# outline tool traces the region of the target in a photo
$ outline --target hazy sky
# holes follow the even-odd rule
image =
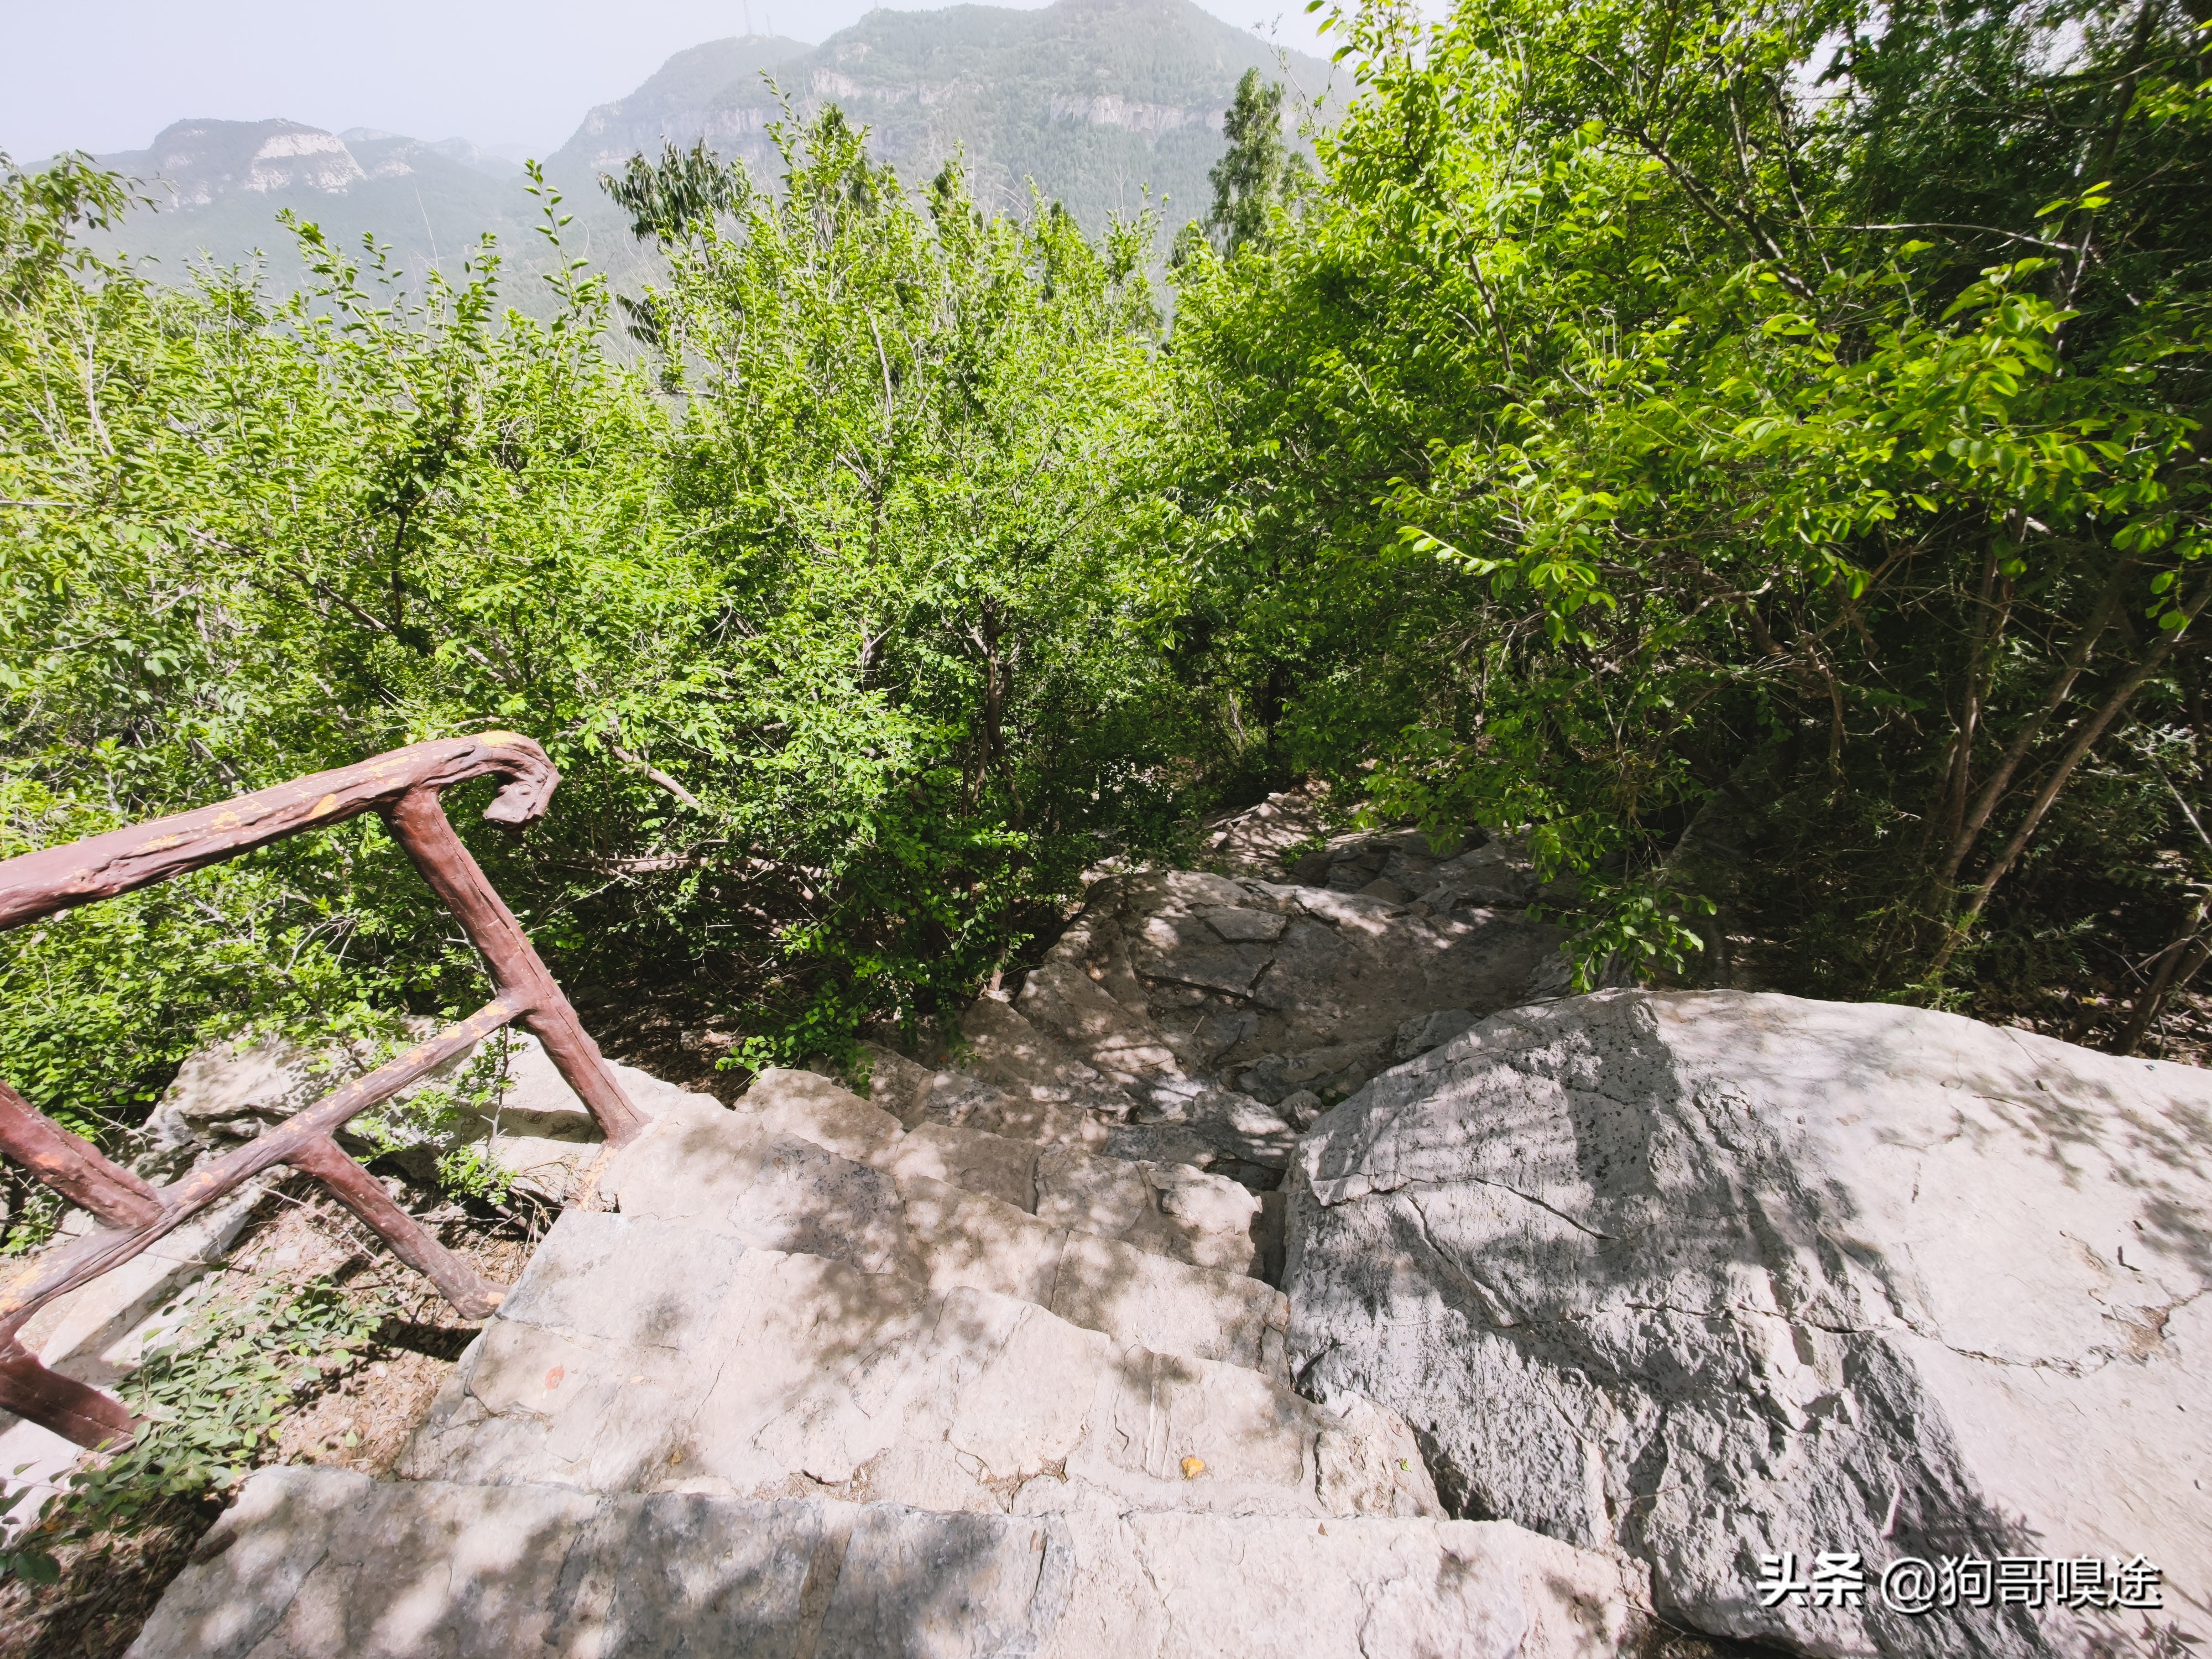
[[[0,28],[9,49],[0,59],[0,147],[25,161],[67,148],[106,152],[144,147],[161,127],[184,116],[251,119],[283,116],[333,131],[367,125],[431,140],[460,135],[488,146],[523,145],[541,155],[558,146],[592,105],[624,95],[678,49],[750,29],[817,42],[873,9],[866,0],[385,0],[372,9],[263,0],[109,0],[80,6],[64,0],[0,0]],[[1206,9],[1241,27],[1274,26],[1284,46],[1318,52],[1317,38],[1299,0],[1199,0]]]

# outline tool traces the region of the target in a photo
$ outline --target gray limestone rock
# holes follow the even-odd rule
[[[137,1659],[497,1659],[527,1652],[560,1659],[672,1659],[686,1655],[845,1656],[863,1659],[1039,1654],[1068,1605],[1074,1565],[1069,1530],[1054,1518],[929,1513],[886,1504],[860,1506],[810,1499],[755,1502],[684,1493],[598,1495],[545,1485],[381,1484],[354,1473],[290,1467],[258,1472],[174,1583],[130,1651]]]
[[[1240,942],[1270,942],[1280,937],[1286,921],[1282,915],[1272,912],[1237,908],[1224,908],[1200,913],[1206,925],[1224,940]]]
[[[1247,1366],[1163,1354],[1072,1323],[1026,1300],[964,1285],[940,1291],[903,1274],[871,1274],[830,1260],[755,1248],[699,1226],[574,1210],[562,1215],[441,1393],[398,1465],[404,1477],[484,1484],[549,1482],[602,1492],[688,1491],[761,1498],[802,1495],[881,1498],[946,1510],[1003,1510],[1026,1484],[1071,1496],[1097,1492],[1125,1505],[1328,1517],[1340,1503],[1384,1514],[1437,1514],[1434,1492],[1409,1432],[1388,1413],[1333,1414]],[[1188,1312],[1159,1293],[1160,1258],[1129,1252],[1077,1277],[1082,1294],[1127,1297],[1131,1318],[1171,1321]],[[1346,1468],[1386,1471],[1392,1489],[1340,1474]],[[1255,1310],[1275,1294],[1254,1279],[1240,1279]],[[988,1267],[1020,1272],[1011,1250]],[[1196,1480],[1183,1461],[1194,1457],[1210,1473]]]
[[[1026,1300],[1124,1346],[1243,1366],[1284,1382],[1282,1336],[1288,1310],[1280,1293],[1243,1270],[1222,1271],[1038,1217],[966,1183],[955,1186],[939,1176],[972,1172],[907,1149],[957,1137],[1024,1149],[1023,1188],[1033,1194],[1037,1148],[924,1125],[871,1164],[855,1162],[749,1115],[702,1100],[687,1109],[663,1112],[639,1138],[607,1159],[599,1188],[624,1216],[676,1223],[759,1248],[818,1256],[872,1274],[900,1273],[940,1294],[967,1287]]]
[[[1310,1395],[1350,1389],[1397,1408],[1419,1433],[1447,1504],[1645,1563],[1660,1611],[1698,1628],[1818,1655],[2151,1653],[2212,1635],[2212,1083],[2197,1069],[2113,1057],[1940,1013],[1765,995],[1615,991],[1503,1013],[1370,1083],[1305,1136],[1293,1174],[1288,1267],[1293,1366]],[[1802,1595],[1763,1606],[1761,1557],[1790,1554],[1802,1572],[1822,1551],[1860,1554],[1873,1587],[1889,1562],[1959,1555],[2147,1558],[2166,1574],[2162,1611],[2070,1613],[2015,1605],[1902,1615],[1870,1592],[1861,1603],[1815,1607]]]
[[[1399,1027],[1390,1048],[1393,1060],[1404,1061],[1445,1043],[1478,1023],[1475,1016],[1466,1009],[1449,1009],[1413,1018]]]
[[[1285,1169],[1295,1143],[1296,1131],[1261,1101],[1235,1091],[1206,1087],[1190,1097],[1139,1109],[1139,1121],[1171,1125],[1184,1129],[1218,1153],[1239,1162],[1276,1170]]]
[[[1324,789],[1312,784],[1305,784],[1272,795],[1256,806],[1221,815],[1208,824],[1205,841],[1208,865],[1231,874],[1268,879],[1279,878],[1286,859],[1302,844],[1311,841],[1320,831],[1326,811]]]
[[[1343,1098],[1364,1083],[1383,1063],[1385,1043],[1380,1039],[1291,1054],[1264,1054],[1239,1075],[1238,1083],[1244,1091],[1261,1100],[1279,1103],[1301,1089],[1323,1097]]]
[[[1185,872],[1144,872],[1096,883],[1083,915],[1026,978],[1012,1012],[1139,1104],[1138,1121],[1195,1123],[1188,1104],[1207,1089],[1224,1086],[1267,1105],[1306,1086],[1328,1098],[1363,1084],[1410,1017],[1457,1007],[1480,1014],[1518,1003],[1559,963],[1559,930],[1518,916],[1478,911],[1423,915],[1356,891],[1395,867],[1408,881],[1453,866],[1401,843],[1404,836],[1360,840],[1368,866],[1340,860],[1349,890],[1332,873],[1329,887],[1277,884]],[[1281,1167],[1267,1138],[1248,1145],[1216,1135],[1207,1141],[1219,1155],[1261,1169]],[[1341,1063],[1293,1075],[1305,1057],[1340,1052]]]
[[[168,1175],[191,1163],[202,1152],[254,1139],[264,1127],[289,1118],[373,1065],[367,1045],[319,1055],[280,1037],[254,1042],[223,1042],[189,1055],[132,1140],[141,1170]]]
[[[509,1030],[497,1066],[478,1079],[487,1097],[448,1100],[436,1114],[407,1109],[428,1088],[452,1083],[480,1050],[462,1054],[396,1097],[389,1127],[404,1145],[393,1156],[413,1179],[429,1180],[441,1154],[468,1147],[505,1171],[517,1188],[552,1204],[581,1198],[603,1138],[587,1108],[568,1086],[534,1036]],[[295,1115],[379,1062],[378,1047],[364,1041],[312,1052],[279,1036],[257,1042],[218,1043],[190,1056],[134,1139],[137,1167],[148,1175],[172,1178],[204,1155],[228,1150]],[[648,1115],[689,1097],[684,1091],[631,1067],[612,1063],[610,1069],[631,1101]],[[341,1142],[357,1157],[371,1157],[377,1148],[369,1140],[342,1133]],[[435,1032],[435,1021],[408,1021],[407,1035],[418,1040]]]
[[[960,1069],[931,1072],[894,1051],[871,1044],[870,1096],[911,1130],[926,1121],[1047,1144],[1063,1144],[1103,1150],[1112,1128],[1127,1118],[1135,1101],[1056,1039],[1037,1030],[1005,1003],[988,994],[978,998],[962,1018]]]
[[[890,1503],[849,1504],[809,1497],[763,1501],[694,1493],[598,1494],[540,1484],[381,1483],[345,1471],[288,1467],[257,1472],[173,1583],[130,1651],[132,1659],[508,1659],[524,1652],[558,1659],[1599,1659],[1632,1644],[1640,1626],[1618,1573],[1603,1559],[1505,1525],[1417,1518],[1309,1519],[1152,1513],[1091,1504],[1069,1512],[935,1513]]]
[[[1126,1116],[1133,1103],[1065,1043],[1034,1027],[1003,1000],[989,994],[977,998],[961,1020],[961,1032],[967,1046],[959,1060],[962,1068],[1023,1099],[1037,1103],[1056,1103],[1101,1112],[1113,1119]]]
[[[1040,1219],[1124,1242],[1136,1249],[1199,1265],[1263,1278],[1267,1244],[1260,1198],[1234,1181],[1184,1164],[1096,1158],[1066,1148],[1041,1148],[1035,1164],[1036,1212]]]
[[[889,1172],[902,1184],[925,1177],[998,1200],[1016,1208],[1193,1265],[1261,1276],[1258,1264],[1266,1254],[1255,1220],[1257,1200],[1237,1182],[1204,1169],[1221,1155],[1192,1130],[1176,1124],[1112,1125],[1105,1158],[1066,1144],[1049,1144],[924,1120],[902,1133],[887,1114],[816,1074],[769,1070],[758,1078],[735,1115]],[[690,1104],[663,1103],[656,1110],[678,1116],[705,1111],[711,1124],[719,1108],[703,1097],[678,1097]],[[713,1164],[703,1158],[684,1167],[708,1170]]]

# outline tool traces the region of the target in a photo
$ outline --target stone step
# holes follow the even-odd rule
[[[1148,1254],[1275,1281],[1280,1275],[1282,1213],[1279,1201],[1182,1159],[1093,1155],[1080,1149],[919,1118],[907,1128],[896,1115],[815,1073],[773,1068],[760,1074],[737,1109],[841,1155],[908,1177],[923,1175],[994,1198],[1052,1223],[1115,1238]]]
[[[941,1292],[967,1286],[1031,1302],[1122,1346],[1245,1366],[1287,1384],[1283,1357],[1289,1304],[1280,1292],[1257,1279],[1147,1253],[1094,1228],[1058,1224],[969,1187],[927,1138],[901,1137],[863,1164],[769,1125],[773,1114],[741,1114],[703,1100],[664,1109],[644,1134],[608,1161],[599,1186],[624,1215],[685,1224],[757,1247],[815,1255],[874,1273],[900,1273]],[[1123,1219],[1093,1205],[1079,1219],[1109,1224]]]
[[[1137,1102],[1079,1055],[1068,1044],[1034,1026],[1006,1000],[988,994],[977,998],[962,1017],[960,1029],[965,1047],[958,1060],[959,1068],[1019,1098],[1038,1103],[1056,1103],[1093,1110],[1109,1119],[1126,1119]]]
[[[678,1493],[600,1495],[556,1486],[378,1482],[352,1472],[285,1467],[258,1471],[198,1548],[129,1651],[132,1659],[662,1659],[704,1655],[783,1659],[1586,1659],[1632,1650],[1645,1628],[1605,1559],[1504,1523],[1407,1519],[1316,1520],[1090,1510],[1046,1516],[930,1512],[893,1504],[757,1500]]]
[[[892,1111],[909,1130],[928,1122],[972,1129],[1039,1144],[1071,1146],[1095,1153],[1110,1153],[1116,1142],[1116,1130],[1126,1129],[1134,1103],[1118,1094],[1099,1102],[1030,1096],[962,1069],[930,1069],[880,1045],[869,1044],[872,1063],[869,1097]],[[1193,1158],[1201,1166],[1213,1157],[1201,1143],[1147,1145],[1147,1152]]]
[[[1440,1012],[1478,1017],[1547,992],[1562,965],[1559,930],[1511,912],[1462,903],[1501,854],[1484,849],[1442,862],[1395,842],[1375,854],[1375,870],[1438,884],[1418,902],[1395,881],[1375,878],[1388,895],[1231,878],[1195,871],[1145,871],[1101,880],[1091,889],[1083,913],[1025,977],[1013,1009],[1030,1027],[1137,1101],[1137,1121],[1178,1123],[1241,1163],[1281,1171],[1298,1129],[1390,1064],[1395,1043],[1410,1024]]]
[[[1162,1106],[1116,1095],[1105,1105],[1023,1097],[959,1070],[929,1071],[909,1059],[877,1045],[867,1045],[873,1052],[871,1099],[891,1111],[911,1132],[933,1125],[976,1131],[1045,1146],[1063,1147],[1125,1162],[1179,1164],[1209,1171],[1257,1193],[1273,1189],[1285,1163],[1291,1136],[1287,1127],[1262,1108],[1261,1164],[1251,1162],[1252,1142],[1225,1124],[1225,1135],[1211,1133],[1211,1123],[1188,1124],[1189,1101],[1210,1091],[1191,1084]]]
[[[561,1217],[447,1384],[398,1464],[404,1477],[482,1484],[548,1481],[602,1492],[694,1491],[741,1497],[822,1496],[902,1502],[939,1510],[1046,1510],[1096,1492],[1126,1507],[1310,1516],[1439,1513],[1417,1445],[1403,1422],[1353,1395],[1325,1408],[1247,1368],[1127,1346],[1024,1300],[969,1287],[938,1291],[897,1273],[872,1273],[821,1256],[757,1249],[702,1227],[627,1215],[570,1210]]]

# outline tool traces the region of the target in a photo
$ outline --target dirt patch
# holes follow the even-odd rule
[[[391,1256],[377,1239],[313,1182],[299,1179],[273,1190],[257,1209],[228,1261],[211,1276],[209,1298],[246,1303],[270,1287],[300,1287],[326,1278],[349,1299],[392,1310],[368,1346],[296,1394],[257,1464],[320,1464],[381,1476],[388,1472],[480,1324],[459,1318],[428,1283]],[[0,1659],[111,1659],[129,1647],[164,1589],[225,1506],[222,1494],[165,1499],[128,1533],[104,1533],[52,1547],[63,1571],[59,1584],[40,1588],[10,1581],[0,1588]],[[502,1285],[517,1278],[551,1215],[526,1210],[506,1214],[412,1194],[414,1210],[452,1249]]]

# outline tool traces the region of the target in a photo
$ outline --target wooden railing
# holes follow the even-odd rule
[[[473,1015],[331,1093],[257,1139],[163,1187],[151,1184],[40,1113],[0,1079],[0,1149],[101,1224],[77,1238],[19,1264],[0,1281],[0,1407],[89,1447],[121,1444],[134,1434],[135,1420],[116,1399],[48,1369],[21,1343],[20,1330],[44,1305],[127,1261],[263,1170],[280,1164],[318,1179],[469,1318],[489,1316],[503,1291],[445,1248],[336,1142],[336,1133],[357,1114],[414,1084],[513,1021],[529,1028],[614,1146],[630,1139],[643,1123],[517,921],[450,825],[440,792],[486,773],[505,780],[484,816],[515,833],[543,816],[559,775],[539,745],[514,732],[428,741],[181,815],[0,862],[0,930],[145,886],[298,834],[376,811],[482,953],[498,994]]]

